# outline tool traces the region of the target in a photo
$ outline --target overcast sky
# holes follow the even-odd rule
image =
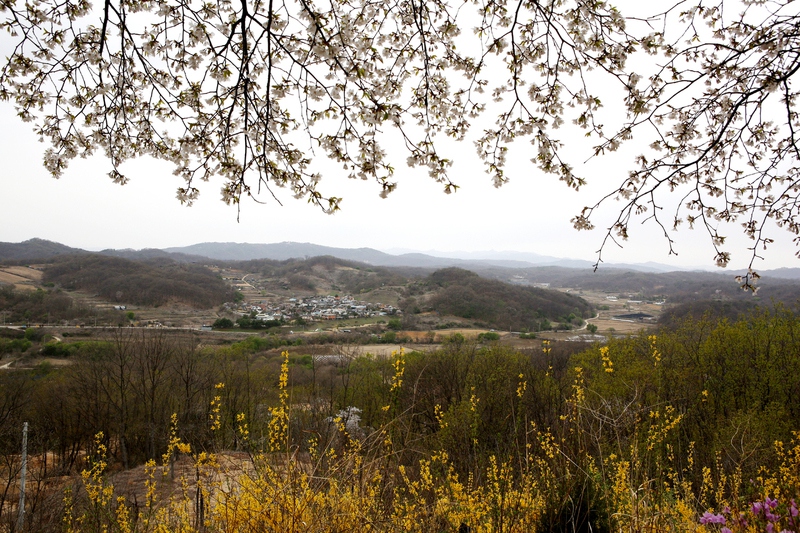
[[[102,156],[75,161],[60,180],[51,179],[40,163],[45,146],[39,143],[30,125],[17,120],[10,104],[1,104],[0,157],[3,163],[0,172],[0,242],[18,242],[36,237],[90,250],[109,248],[161,248],[213,241],[263,243],[294,241],[341,247],[370,247],[383,250],[462,251],[510,250],[594,261],[603,237],[602,228],[611,222],[615,204],[607,205],[595,231],[576,232],[569,221],[582,207],[617,183],[624,168],[612,159],[585,166],[591,184],[579,193],[535,169],[526,153],[530,145],[521,142],[509,167],[510,183],[496,190],[484,173],[470,143],[458,150],[452,174],[461,188],[456,194],[446,195],[423,171],[397,166],[398,189],[383,201],[375,183],[342,179],[334,166],[323,178],[327,193],[344,197],[342,212],[330,216],[278,189],[283,207],[265,195],[266,205],[244,202],[238,222],[236,208],[224,205],[219,198],[220,181],[203,184],[199,201],[189,209],[175,199],[175,189],[182,184],[167,165],[144,158],[124,166],[130,181],[125,187],[114,184],[106,175],[110,167]],[[668,256],[668,246],[653,225],[635,225],[623,249],[610,245],[603,257],[608,262],[658,262],[682,266],[713,267],[713,251],[702,231],[684,231],[672,234],[679,256]],[[799,265],[790,238],[781,232],[760,269]],[[733,254],[732,268],[744,267],[749,259],[748,242],[732,226],[733,245],[728,248]]]
[[[46,146],[38,142],[31,125],[18,120],[11,104],[1,103],[0,108],[0,242],[18,242],[36,237],[90,250],[109,248],[163,248],[211,241],[265,243],[291,241],[350,248],[369,247],[387,251],[517,251],[594,261],[606,229],[617,216],[618,203],[609,202],[595,221],[597,230],[577,232],[569,221],[585,205],[594,203],[605,193],[615,189],[631,167],[636,148],[575,167],[578,173],[586,176],[590,184],[578,193],[530,164],[533,149],[527,141],[520,141],[509,159],[507,174],[512,181],[498,190],[493,187],[469,141],[447,153],[455,162],[450,176],[462,188],[449,196],[421,170],[404,167],[405,155],[400,152],[394,162],[398,189],[383,201],[376,183],[347,180],[335,166],[322,164],[322,193],[343,197],[342,211],[330,216],[279,189],[275,192],[284,205],[263,194],[266,206],[244,201],[237,223],[237,210],[220,202],[221,180],[201,184],[201,197],[192,208],[182,207],[175,197],[176,188],[184,184],[167,164],[143,158],[122,167],[131,182],[124,186],[115,185],[106,175],[110,168],[103,156],[73,162],[60,180],[51,179],[40,163]],[[714,251],[706,234],[700,230],[672,233],[678,257],[668,255],[669,247],[655,225],[633,223],[629,230],[630,238],[621,249],[610,243],[603,255],[605,262],[656,262],[687,267],[714,268]],[[772,232],[776,242],[756,266],[761,269],[800,266],[791,237],[784,230]],[[726,249],[732,253],[731,268],[744,268],[750,260],[749,241],[740,235],[740,226],[734,225],[721,231],[730,237]],[[576,162],[588,158],[587,146],[575,145]]]

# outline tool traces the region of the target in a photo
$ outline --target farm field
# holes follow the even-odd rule
[[[0,283],[12,284],[16,290],[35,290],[42,278],[42,271],[40,270],[25,266],[4,266],[0,265]]]
[[[656,325],[658,318],[665,309],[665,305],[648,304],[642,301],[630,301],[615,295],[611,296],[609,292],[567,289],[577,294],[592,304],[597,311],[597,316],[586,321],[595,324],[598,328],[597,332],[603,334],[613,333],[626,334],[631,334],[642,330],[653,329]],[[649,315],[653,318],[643,320],[627,320],[613,319],[616,316],[637,313]],[[603,309],[606,305],[609,309]],[[610,296],[616,299],[609,299]]]

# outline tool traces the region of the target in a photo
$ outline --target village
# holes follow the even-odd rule
[[[343,296],[319,296],[298,298],[292,297],[280,302],[264,300],[258,302],[248,301],[224,304],[225,309],[242,316],[250,316],[254,319],[266,322],[275,321],[286,321],[300,319],[305,322],[310,322],[354,318],[367,318],[383,316],[399,315],[403,312],[392,305],[359,301],[348,295]]]

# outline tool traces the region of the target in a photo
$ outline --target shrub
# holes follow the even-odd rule
[[[234,327],[234,322],[227,318],[219,318],[212,324],[212,328],[217,329],[229,329]]]
[[[45,334],[43,328],[33,327],[29,327],[31,328],[26,329],[24,337],[26,339],[33,342],[37,342],[41,341]]]
[[[21,352],[25,352],[31,348],[32,344],[29,340],[23,338],[19,339],[13,339],[9,340],[0,338],[0,354],[7,353]]]

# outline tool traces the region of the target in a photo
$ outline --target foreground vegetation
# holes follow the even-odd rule
[[[71,366],[0,373],[0,418],[3,485],[0,527],[15,528],[21,421],[29,420],[29,487],[25,530],[122,531],[693,531],[797,531],[800,484],[800,320],[791,310],[779,308],[756,311],[736,322],[700,320],[654,334],[613,341],[574,353],[570,343],[548,344],[527,353],[492,343],[477,345],[455,335],[430,354],[397,352],[389,359],[349,356],[346,348],[314,355],[305,346],[280,354],[255,337],[224,347],[200,347],[196,338],[119,331],[99,341],[81,342],[70,355]],[[125,477],[137,464],[141,475],[137,484]]]

